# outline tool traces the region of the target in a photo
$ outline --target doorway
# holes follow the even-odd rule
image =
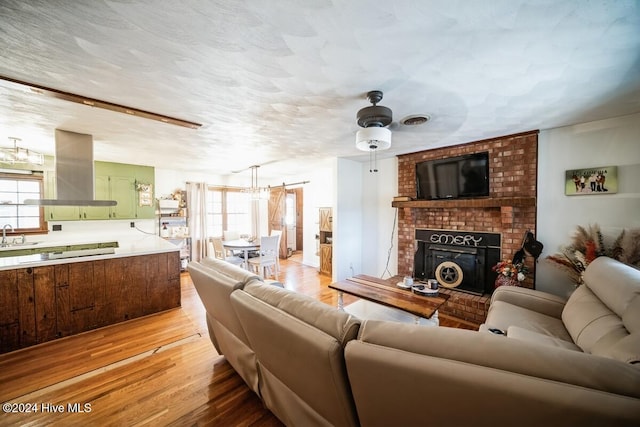
[[[302,259],[303,240],[304,233],[303,226],[303,188],[286,189],[284,186],[282,187],[271,188],[269,203],[269,232],[276,230],[282,230],[282,235],[280,246],[279,255],[281,259],[285,259],[293,255],[298,258]]]

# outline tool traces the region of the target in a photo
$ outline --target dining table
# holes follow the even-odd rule
[[[260,249],[260,239],[234,239],[236,240],[223,241],[223,246],[227,249],[233,251],[243,250],[244,262],[247,269],[249,265],[248,263],[249,252],[256,251]]]

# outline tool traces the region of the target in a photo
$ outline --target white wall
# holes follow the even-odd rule
[[[366,165],[362,169],[363,194],[362,225],[362,270],[355,272],[377,277],[389,277],[397,274],[397,224],[396,220],[397,210],[391,206],[393,197],[397,195],[398,170],[397,157],[378,161],[378,173],[371,173]]]
[[[362,237],[363,223],[363,172],[364,164],[346,159],[337,159],[336,178],[337,189],[336,187],[333,217],[333,280],[342,280],[362,271],[363,241]]]
[[[316,238],[319,232],[319,207],[334,207],[335,177],[336,159],[332,159],[327,161],[317,163],[312,167],[310,167],[309,174],[292,180],[292,182],[310,181],[303,186],[303,263],[312,267],[319,268],[319,258],[318,254],[319,248],[319,242]]]
[[[562,245],[569,245],[571,236],[577,225],[587,226],[591,224],[598,224],[607,238],[618,235],[623,228],[640,228],[640,114],[541,131],[539,136],[538,159],[537,237],[545,246],[540,259],[558,251]],[[618,166],[618,176],[619,186],[617,194],[566,196],[564,186],[566,170],[600,166]],[[554,284],[555,278],[544,263],[540,263],[537,271],[536,288],[560,294],[565,294],[571,291],[565,284]]]

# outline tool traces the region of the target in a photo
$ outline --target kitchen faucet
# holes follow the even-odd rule
[[[1,246],[3,247],[8,246],[7,240],[6,237],[6,232],[8,226],[11,230],[12,233],[14,230],[13,226],[10,224],[5,224],[3,227],[2,233],[2,237]]]

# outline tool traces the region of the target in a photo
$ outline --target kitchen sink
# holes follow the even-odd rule
[[[4,248],[26,247],[25,246],[27,247],[35,245],[42,243],[43,242],[37,241],[28,241],[30,242],[16,243],[9,243],[4,246],[1,247]]]
[[[49,254],[66,254],[71,253],[75,256],[92,255],[100,253],[101,250],[109,248],[111,251],[106,250],[101,253],[114,253],[113,249],[119,247],[118,242],[114,241],[110,242],[90,243],[63,245],[46,245],[38,246],[38,244],[44,242],[26,242],[22,244],[12,244],[8,246],[0,248],[0,258],[5,257],[11,257],[28,255],[47,254],[46,257],[49,258]],[[55,255],[51,259],[55,259]],[[95,251],[95,253],[90,252]]]

